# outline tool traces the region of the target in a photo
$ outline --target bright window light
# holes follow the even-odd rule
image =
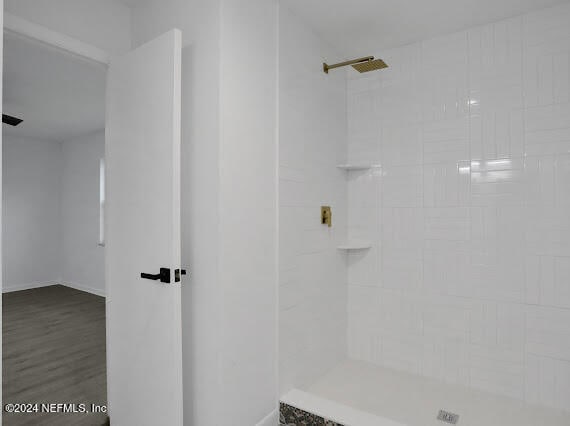
[[[100,247],[105,245],[105,202],[105,159],[100,159],[99,184],[100,184],[99,191],[99,243]]]

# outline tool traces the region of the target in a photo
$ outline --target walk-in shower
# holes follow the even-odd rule
[[[497,10],[497,3],[475,6],[486,10],[484,26],[456,8],[454,26],[442,21],[451,11],[419,0],[397,6],[385,2],[316,0],[311,2],[282,1],[280,24],[280,180],[279,375],[283,424],[366,426],[527,426],[570,426],[570,1],[552,8],[537,0],[535,10],[514,7],[507,13]],[[361,53],[373,55],[328,66],[330,58],[353,58]],[[335,219],[329,225],[320,207],[329,207]],[[420,18],[427,25],[412,28],[411,23]]]

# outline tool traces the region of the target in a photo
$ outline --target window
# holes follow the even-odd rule
[[[100,159],[99,182],[99,243],[100,247],[105,245],[105,183],[105,159]]]

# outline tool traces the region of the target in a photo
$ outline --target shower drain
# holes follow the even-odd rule
[[[444,410],[440,410],[437,419],[443,422],[454,425],[458,423],[459,419],[459,415],[454,413],[449,412]]]

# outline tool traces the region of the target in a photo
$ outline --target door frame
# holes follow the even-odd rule
[[[112,55],[105,51],[99,48],[79,40],[26,20],[15,15],[4,12],[4,17],[3,30],[8,33],[13,34],[39,42],[58,49],[62,51],[102,65],[108,67],[110,63]]]
[[[44,44],[60,51],[88,61],[108,69],[112,56],[111,54],[99,48],[79,40],[34,23],[4,11],[4,0],[0,0],[0,22],[3,28],[2,34],[0,36],[0,99],[2,99],[3,50],[5,33],[11,34]],[[3,409],[3,398],[1,386],[0,387],[0,426],[2,425]],[[0,163],[0,206],[3,208],[2,185],[1,161]],[[0,333],[0,367],[2,359],[2,337]],[[2,157],[2,136],[0,133],[0,160]],[[0,273],[0,290],[3,289],[2,275]],[[2,224],[3,219],[1,215],[3,210],[0,208],[0,226]],[[0,326],[2,325],[1,308],[0,303]],[[0,255],[0,267],[2,267],[2,258]],[[107,383],[109,378],[107,368]],[[2,226],[0,227],[0,237],[1,233]],[[3,111],[3,102],[1,108]]]
[[[0,0],[0,24],[4,30],[0,36],[0,76],[2,78],[3,66],[3,58],[4,34],[10,34],[49,46],[65,54],[71,55],[104,68],[107,74],[112,59],[115,55],[99,48],[64,34],[34,23],[15,15],[4,12],[4,0]],[[0,164],[0,209],[3,203],[2,196],[2,186],[1,161]],[[2,425],[3,401],[0,387],[0,421],[0,426]],[[109,369],[106,369],[107,385],[110,381]],[[0,367],[2,358],[1,335],[0,336]],[[2,139],[0,133],[0,161],[1,159]],[[109,188],[109,182],[106,178],[105,183],[107,193]],[[3,287],[2,276],[0,274],[0,291]],[[0,95],[2,95],[2,79],[0,78]],[[2,323],[1,312],[1,303],[0,306],[0,327]],[[105,323],[108,330],[108,319],[106,315]],[[2,224],[1,209],[0,211],[0,225]],[[105,283],[107,297],[108,283]],[[0,268],[2,265],[2,259],[0,256]],[[109,343],[107,339],[106,348],[108,348]],[[110,402],[107,399],[107,408]],[[2,228],[0,226],[0,237]]]

